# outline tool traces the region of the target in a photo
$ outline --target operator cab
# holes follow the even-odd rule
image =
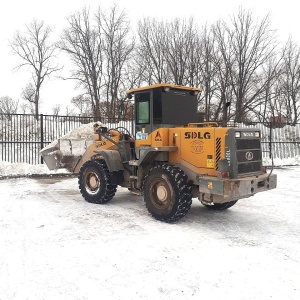
[[[157,84],[155,85],[148,86],[127,91],[127,97],[130,99],[134,93],[136,129],[136,132],[141,131],[144,129],[147,134],[159,128],[166,127],[184,126],[190,123],[197,122],[197,96],[201,89],[169,84]]]

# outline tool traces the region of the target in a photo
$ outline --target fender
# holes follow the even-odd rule
[[[116,150],[101,150],[99,151],[94,151],[95,155],[97,159],[104,159],[109,170],[112,184],[114,184],[121,185],[124,180],[123,173],[124,169],[121,158],[120,153]]]
[[[124,169],[119,151],[115,150],[102,150],[98,151],[94,151],[95,155],[96,153],[97,158],[101,158],[104,159],[108,168],[111,173],[115,171],[123,171]]]

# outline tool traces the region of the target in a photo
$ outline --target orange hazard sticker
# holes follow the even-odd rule
[[[208,189],[212,189],[213,187],[213,186],[212,182],[208,182]]]
[[[161,135],[159,131],[158,130],[155,137],[155,141],[162,141],[162,139]]]

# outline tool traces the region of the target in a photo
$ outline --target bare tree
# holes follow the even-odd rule
[[[36,113],[35,112],[33,103],[30,103],[26,101],[24,101],[20,103],[18,108],[19,108],[20,113],[27,114],[27,113],[32,114]]]
[[[48,77],[53,73],[61,69],[58,66],[53,64],[53,60],[55,55],[55,45],[50,40],[51,33],[52,31],[50,27],[46,26],[43,21],[33,20],[26,28],[24,35],[18,31],[10,42],[10,45],[14,53],[21,58],[21,62],[17,65],[17,69],[27,66],[31,72],[31,86],[34,93],[30,100],[35,106],[35,113],[37,119],[39,112],[40,95],[41,87],[46,77]]]
[[[110,117],[114,117],[118,100],[120,97],[120,87],[122,84],[128,61],[134,45],[132,38],[130,40],[130,31],[129,22],[126,15],[123,11],[119,12],[118,7],[115,5],[110,8],[109,13],[107,13],[99,7],[97,13],[91,18],[90,11],[86,8],[68,18],[69,27],[64,30],[59,43],[59,47],[69,55],[74,67],[70,78],[75,79],[89,97],[92,107],[94,116],[98,119],[101,119],[103,105],[107,106],[105,112]]]
[[[17,113],[18,106],[19,102],[18,100],[14,100],[10,97],[6,96],[2,97],[0,97],[0,113],[3,114],[13,114]]]
[[[167,64],[167,69],[171,78],[172,82],[177,85],[186,85],[188,82],[188,75],[190,75],[189,69],[190,69],[189,63],[191,63],[190,58],[192,54],[193,50],[193,46],[195,46],[195,39],[197,39],[196,29],[193,18],[191,18],[187,21],[178,19],[176,19],[170,22],[166,23],[165,27],[164,42],[165,47],[164,52],[165,59]]]
[[[225,29],[223,31],[218,30],[216,35],[225,65],[230,71],[229,75],[235,98],[235,121],[241,122],[248,111],[252,109],[257,103],[254,102],[258,99],[258,94],[264,91],[264,82],[259,90],[255,82],[260,72],[262,72],[262,67],[274,54],[275,45],[274,44],[274,36],[273,32],[270,28],[269,16],[268,15],[260,20],[255,21],[251,12],[240,8],[238,14],[232,16],[230,25],[224,21],[220,21],[218,26]],[[254,89],[253,83],[256,85],[256,89]]]
[[[290,38],[284,48],[283,53],[282,69],[281,86],[281,95],[284,99],[286,117],[289,122],[295,125],[300,118],[300,49],[299,45]]]
[[[72,116],[76,115],[76,112],[75,114],[74,109],[69,106],[66,106],[65,109],[65,116]]]
[[[85,7],[81,12],[77,12],[68,18],[69,27],[64,30],[59,43],[58,44],[59,48],[66,52],[69,56],[73,64],[74,68],[71,72],[71,79],[75,79],[78,83],[78,86],[82,87],[90,97],[94,115],[96,118],[100,119],[100,111],[99,107],[100,101],[100,92],[102,81],[103,73],[102,41],[101,37],[99,34],[97,26],[93,25],[90,16],[90,11]]]
[[[75,97],[74,96],[71,100],[71,103],[79,110],[79,114],[82,116],[92,116],[93,114],[93,110],[91,104],[91,100],[89,96],[79,95]]]
[[[52,113],[54,116],[58,116],[61,110],[61,105],[60,104],[56,104],[56,105],[52,107]]]
[[[28,83],[24,89],[22,91],[22,98],[26,101],[30,102],[30,103],[35,105],[36,103],[35,95],[36,97],[35,89],[34,85],[32,83]]]
[[[103,42],[102,47],[103,51],[105,71],[104,82],[104,94],[106,97],[106,105],[107,117],[112,118],[116,118],[116,112],[121,101],[122,101],[121,88],[122,83],[124,82],[126,71],[129,67],[127,63],[131,57],[132,52],[134,48],[134,40],[131,33],[130,23],[124,11],[119,11],[118,5],[114,5],[110,8],[108,13],[99,9],[96,17],[99,30],[99,34],[103,37]]]
[[[143,75],[144,80],[149,84],[167,82],[169,82],[168,78],[167,69],[167,62],[165,56],[165,42],[166,44],[165,35],[166,29],[163,21],[159,21],[156,19],[143,18],[145,19],[138,21],[138,34],[139,38],[138,55],[137,61],[141,66],[144,70]]]
[[[196,49],[197,53],[199,53],[199,57],[197,61],[197,73],[199,78],[198,81],[200,86],[203,90],[200,96],[200,103],[204,103],[205,117],[208,122],[217,115],[219,119],[219,112],[218,108],[220,101],[218,101],[216,78],[219,66],[218,62],[216,62],[216,56],[214,36],[212,30],[206,24],[199,34],[200,36],[198,46]]]
[[[281,63],[281,56],[274,56],[269,59],[263,66],[262,72],[257,76],[256,85],[257,86],[253,88],[258,91],[257,94],[256,107],[251,106],[251,109],[259,121],[264,122],[268,122],[270,118],[280,114],[281,107],[280,102],[280,79],[282,74]]]

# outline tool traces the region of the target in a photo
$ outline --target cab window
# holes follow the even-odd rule
[[[150,122],[150,93],[140,93],[135,95],[136,99],[136,118],[137,124],[149,124]]]

